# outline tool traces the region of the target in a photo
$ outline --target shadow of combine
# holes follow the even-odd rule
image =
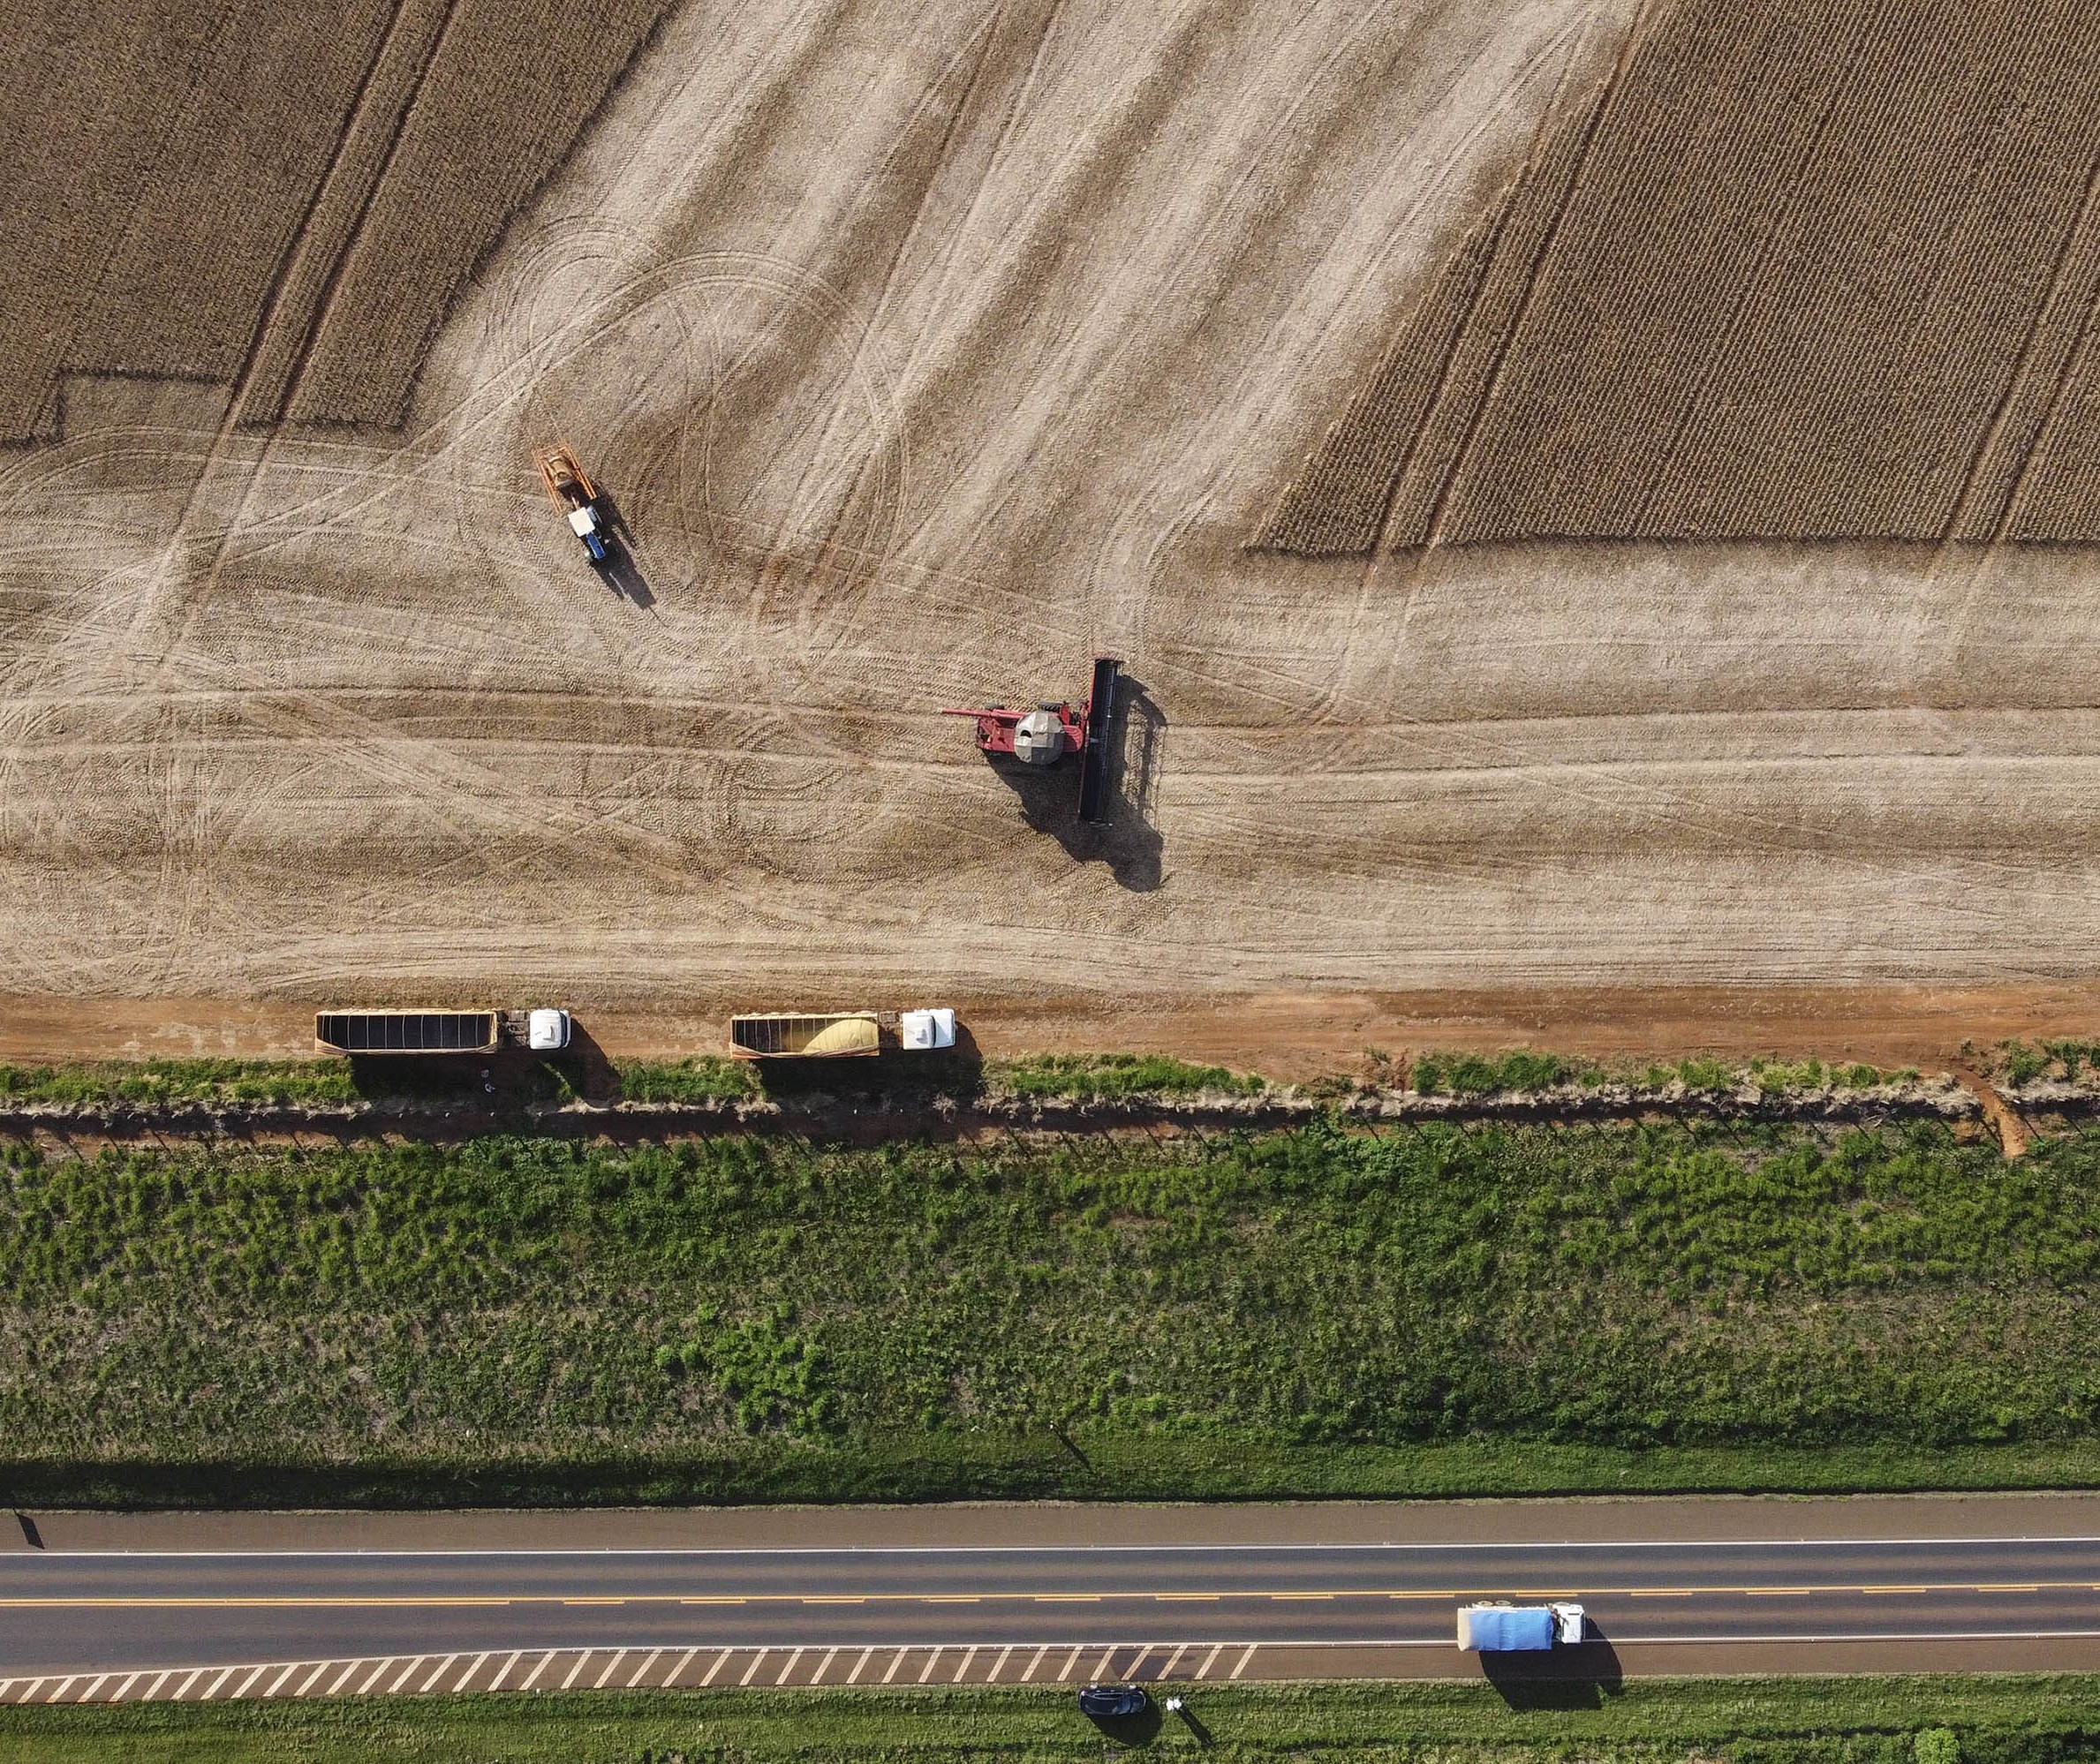
[[[988,762],[1016,795],[1026,822],[1034,830],[1050,834],[1076,861],[1105,863],[1117,884],[1132,892],[1150,892],[1160,886],[1164,841],[1154,823],[1157,781],[1167,723],[1164,714],[1140,682],[1127,673],[1122,675],[1107,736],[1112,745],[1111,770],[1103,820],[1089,824],[1077,819],[1079,767],[1071,761],[1044,770],[999,757]]]
[[[1484,1675],[1510,1708],[1529,1710],[1574,1710],[1598,1708],[1622,1690],[1623,1672],[1612,1641],[1597,1630],[1592,1620],[1584,1640],[1539,1653],[1484,1653],[1479,1656]]]

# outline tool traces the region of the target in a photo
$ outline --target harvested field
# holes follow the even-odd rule
[[[1387,992],[1885,983],[2090,999],[2100,968],[2100,580],[2074,549],[1785,544],[1454,546],[1326,562],[1244,549],[1280,482],[1388,354],[1394,322],[1533,166],[1480,265],[1480,311],[1526,313],[1524,253],[1551,258],[1592,180],[1563,133],[1592,114],[1602,142],[1631,0],[1349,0],[930,6],[922,0],[684,0],[447,309],[397,431],[230,425],[225,386],[69,377],[63,433],[0,458],[0,991],[19,995],[442,1003],[484,992],[679,1025],[666,1052],[729,1008],[964,1002],[1010,1052],[1154,1045],[1143,1025],[1197,1025],[1160,1050],[1258,1069],[1272,1022],[1319,1017],[1306,1065],[1387,1042]],[[402,165],[445,159],[418,131],[462,11],[406,99],[401,11],[303,237],[352,237],[340,278],[297,255],[279,292],[287,313],[380,309],[359,262]],[[1079,695],[1097,650],[1128,662],[1114,823],[1082,830],[1057,779],[1021,790],[986,767],[942,706]],[[531,448],[557,434],[611,493],[633,544],[612,585],[591,574],[533,476]],[[353,384],[321,356],[249,373],[261,404]],[[1454,332],[1449,384],[1506,386],[1519,363]],[[403,124],[361,229],[344,226],[397,111]],[[1437,456],[1464,451],[1464,427],[1431,410]]]
[[[586,7],[507,4],[503,0],[354,0],[321,9],[286,0],[161,0],[109,15],[53,4],[11,8],[0,21],[0,48],[13,84],[0,113],[0,170],[10,194],[0,243],[0,441],[57,433],[61,376],[85,373],[150,375],[235,384],[253,370],[261,382],[241,413],[258,421],[279,415],[296,376],[292,413],[319,422],[395,421],[427,341],[458,283],[517,206],[554,168],[668,0]]]
[[[2095,452],[2086,338],[2100,285],[2100,17],[2077,0],[2036,5],[1945,0],[1781,0],[1746,19],[1727,0],[1661,0],[1627,36],[1618,66],[1602,86],[1552,117],[1513,190],[1422,298],[1379,368],[1258,537],[1259,544],[1318,555],[1398,547],[1539,539],[2096,539],[2082,463]]]

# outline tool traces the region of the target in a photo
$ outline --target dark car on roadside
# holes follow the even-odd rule
[[[1144,1714],[1151,1705],[1148,1692],[1139,1685],[1092,1685],[1082,1689],[1078,1694],[1081,1711],[1089,1716],[1112,1718],[1131,1718]]]

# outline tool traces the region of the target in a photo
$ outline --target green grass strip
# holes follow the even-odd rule
[[[1107,1737],[1078,1713],[1070,1692],[1032,1688],[676,1692],[381,1700],[366,1701],[0,1708],[0,1764],[680,1764],[708,1760],[1098,1760],[1124,1750],[1228,1760],[1341,1757],[1373,1764],[1558,1764],[1574,1759],[1647,1764],[1698,1757],[1754,1764],[2071,1764],[2100,1756],[2100,1679],[2088,1675],[1637,1680],[1543,1697],[1554,1707],[1516,1707],[1484,1683],[1184,1686],[1208,1742],[1175,1715]]]

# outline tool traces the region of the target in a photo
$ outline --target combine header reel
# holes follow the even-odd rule
[[[1069,703],[1045,701],[1027,712],[1000,706],[943,711],[942,714],[974,718],[977,744],[980,750],[994,758],[1009,758],[1031,769],[1049,769],[1073,753],[1081,759],[1078,816],[1083,822],[1096,823],[1107,819],[1106,798],[1109,765],[1109,744],[1121,663],[1116,658],[1096,657],[1089,699],[1076,712]]]

